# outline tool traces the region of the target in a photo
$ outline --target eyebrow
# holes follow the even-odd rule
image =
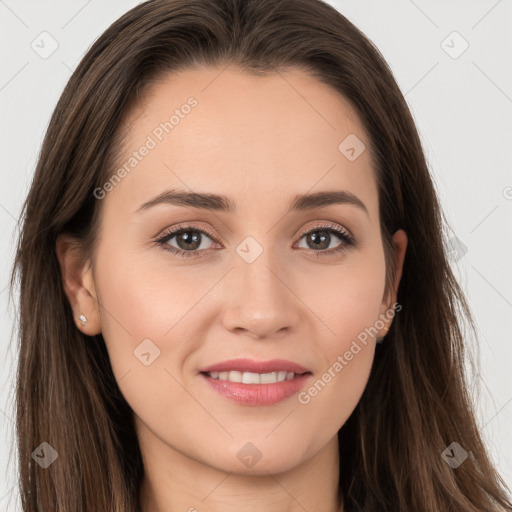
[[[231,199],[226,196],[209,193],[196,193],[172,189],[163,192],[150,200],[142,204],[136,213],[141,212],[158,205],[164,204],[168,204],[206,210],[210,210],[228,213],[236,212],[236,203]],[[368,211],[365,205],[357,196],[350,192],[345,190],[338,190],[334,191],[325,191],[309,194],[299,195],[295,196],[291,203],[288,211],[304,211],[336,204],[347,204],[355,206],[364,211],[368,217],[369,215]]]

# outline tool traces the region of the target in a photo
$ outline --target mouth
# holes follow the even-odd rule
[[[297,377],[308,374],[309,372],[298,373],[292,372],[288,372],[284,370],[265,373],[244,372],[231,370],[233,371],[224,371],[220,372],[216,371],[212,372],[201,372],[202,374],[215,380],[252,385],[259,384],[274,384],[279,382],[290,381]]]
[[[304,367],[294,362],[282,360],[275,360],[263,362],[247,359],[235,359],[210,366],[199,371],[199,375],[208,385],[209,389],[215,391],[222,396],[243,405],[263,406],[275,404],[299,392],[313,374]]]

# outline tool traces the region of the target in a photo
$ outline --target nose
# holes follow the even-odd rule
[[[256,339],[269,339],[295,330],[301,317],[304,318],[304,304],[294,292],[294,285],[293,278],[290,272],[286,270],[286,262],[281,261],[278,265],[271,249],[263,251],[251,264],[235,254],[234,267],[230,272],[225,285],[226,300],[223,307],[222,320],[224,327],[231,332],[243,333]]]

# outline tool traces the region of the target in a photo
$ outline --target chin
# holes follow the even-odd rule
[[[268,473],[275,474],[288,471],[300,464],[307,458],[302,447],[295,446],[282,444],[278,447],[263,438],[261,441],[249,441],[236,443],[231,447],[227,447],[222,451],[222,455],[215,453],[211,453],[213,460],[205,462],[214,467],[226,472],[244,475],[267,475]]]

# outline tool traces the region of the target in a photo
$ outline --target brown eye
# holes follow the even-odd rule
[[[330,244],[331,238],[331,234],[326,230],[318,230],[305,235],[306,241],[310,248],[323,250],[328,249]]]
[[[184,226],[169,231],[157,240],[157,242],[163,249],[175,254],[182,256],[194,256],[203,251],[206,251],[211,248],[211,244],[209,247],[207,241],[213,242],[213,238],[209,234],[202,230],[197,228]]]
[[[344,250],[348,247],[355,245],[356,242],[350,234],[339,228],[332,226],[319,226],[303,234],[300,239],[305,241],[305,246],[299,244],[299,248],[304,248],[312,250],[315,256],[328,255],[332,255]],[[337,238],[340,242],[334,246],[331,245]]]
[[[170,238],[176,238],[176,242],[179,249],[186,250],[196,250],[200,247],[202,234],[197,231],[181,231]]]

